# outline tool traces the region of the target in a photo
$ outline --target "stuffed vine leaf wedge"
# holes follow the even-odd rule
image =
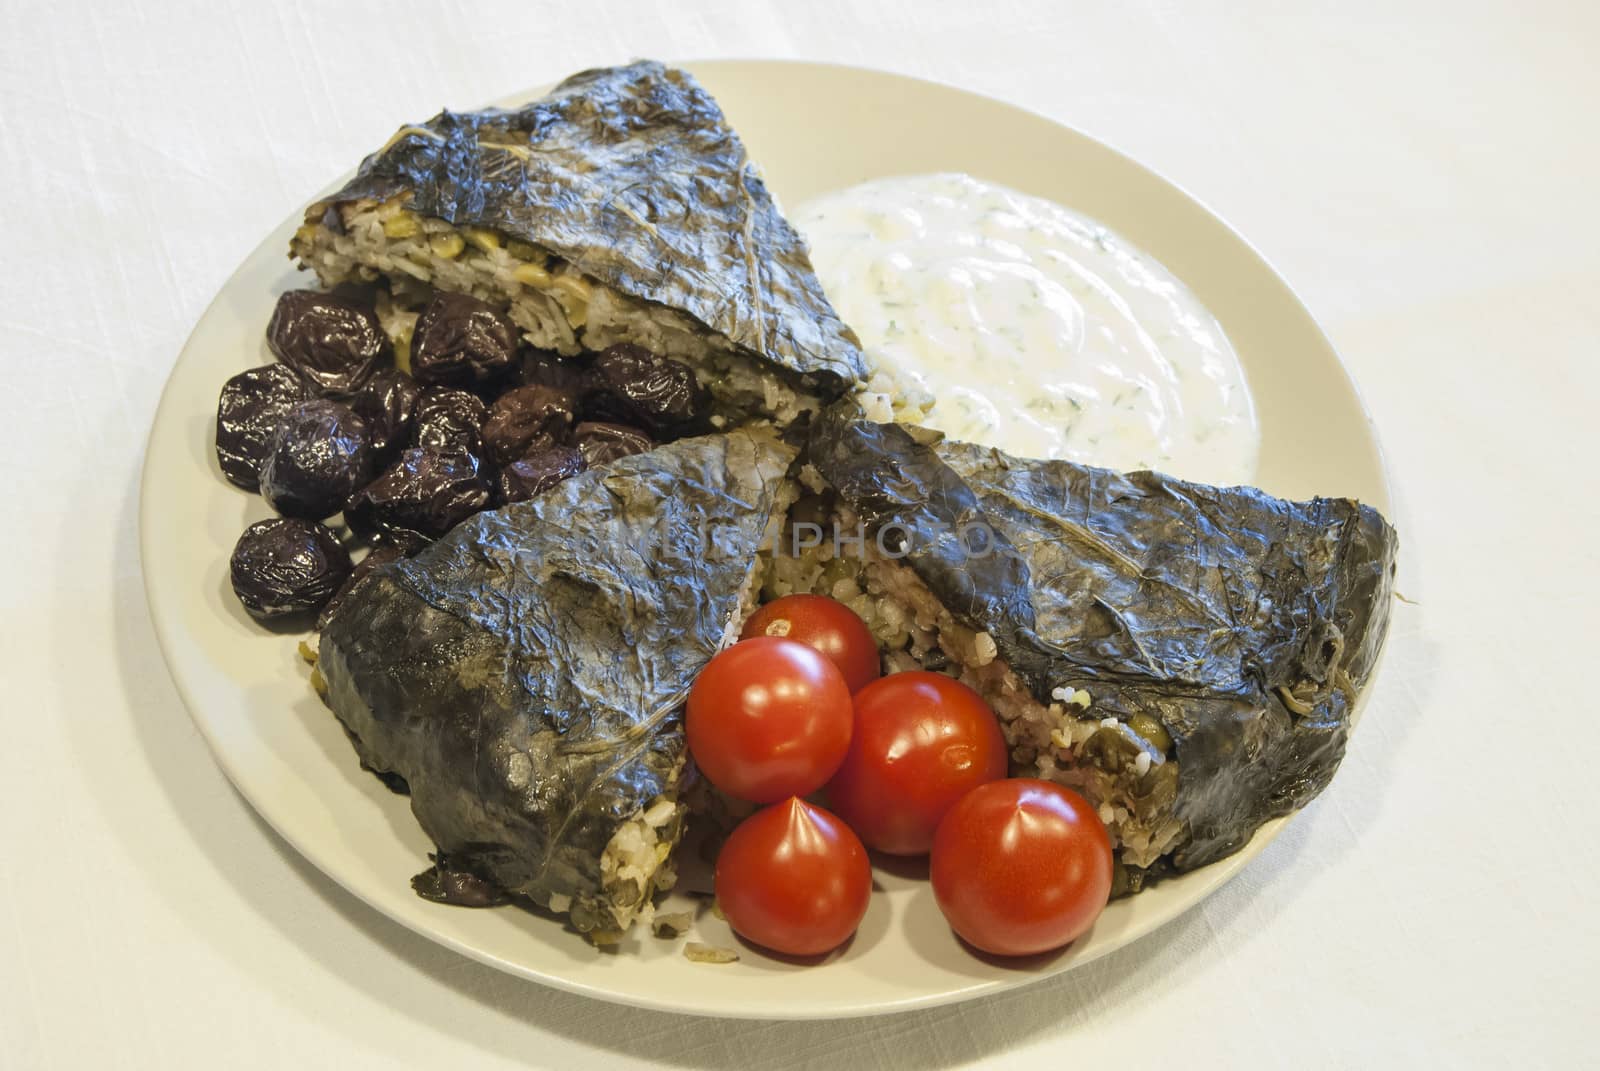
[[[905,646],[888,654],[891,663],[948,666],[987,696],[1003,720],[1016,774],[1044,776],[1077,787],[1097,805],[1116,841],[1127,884],[1208,864],[1241,848],[1263,822],[1300,808],[1327,785],[1342,758],[1357,697],[1372,672],[1387,629],[1397,540],[1394,529],[1372,508],[1337,497],[1290,503],[1249,487],[1213,488],[1149,472],[1123,474],[1062,461],[1031,461],[904,426],[873,423],[842,402],[813,426],[807,457],[839,519],[867,534],[858,575],[842,589],[837,563],[820,573],[837,590],[865,590],[857,605],[890,621],[876,631]],[[800,569],[790,587],[805,586],[811,574]]]
[[[723,428],[755,416],[786,422],[840,394],[865,375],[857,337],[840,321],[816,279],[804,241],[780,213],[741,141],[709,94],[685,71],[642,61],[575,74],[547,95],[518,108],[441,113],[423,123],[404,126],[337,193],[310,206],[290,251],[326,285],[381,281],[386,288],[383,317],[402,341],[431,290],[465,292],[506,310],[531,344],[568,356],[625,343],[689,364],[710,392]]]
[[[437,869],[418,878],[419,893],[462,902],[487,904],[508,893],[569,915],[574,927],[601,940],[626,928],[656,889],[672,884],[669,856],[684,821],[677,791],[686,760],[680,710],[695,676],[735,629],[759,549],[780,506],[793,451],[767,430],[687,439],[583,473],[532,500],[473,517],[415,557],[383,565],[338,607],[322,633],[318,666],[327,682],[327,701],[349,732],[364,764],[408,785],[413,813],[438,848]]]

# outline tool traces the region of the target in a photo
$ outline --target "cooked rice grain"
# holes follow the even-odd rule
[[[417,216],[400,207],[399,198],[384,202],[362,201],[339,206],[339,228],[320,220],[304,224],[291,242],[291,253],[327,287],[348,283],[388,283],[387,308],[379,311],[399,348],[408,346],[410,327],[434,288],[466,293],[506,310],[531,345],[570,356],[627,341],[689,365],[712,396],[719,416],[735,422],[764,417],[784,425],[822,405],[822,398],[799,378],[756,359],[686,314],[666,306],[634,299],[593,279],[545,249],[476,228],[457,229],[442,219]]]
[[[869,538],[860,555],[839,554],[827,539],[797,555],[774,553],[763,561],[763,599],[767,601],[797,592],[825,593],[845,603],[861,617],[879,644],[886,674],[933,666],[977,690],[995,710],[1011,750],[1012,773],[1048,779],[1081,792],[1105,820],[1120,862],[1132,867],[1147,867],[1180,844],[1186,833],[1183,823],[1170,813],[1170,804],[1152,807],[1145,789],[1152,773],[1175,784],[1176,760],[1139,748],[1109,771],[1089,756],[1098,733],[1115,734],[1120,742],[1129,731],[1118,719],[1094,712],[1090,692],[1065,685],[1055,688],[1050,705],[1039,702],[999,655],[993,636],[961,625],[908,565],[883,555]],[[855,531],[855,519],[842,510],[835,520],[843,532]],[[793,541],[780,537],[778,550],[791,549]],[[802,469],[800,481],[814,490],[819,481],[807,481]]]

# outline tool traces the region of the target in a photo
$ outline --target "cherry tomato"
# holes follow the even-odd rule
[[[795,797],[768,807],[745,819],[728,838],[718,856],[715,877],[715,894],[722,913],[734,931],[749,941],[789,955],[818,955],[837,947],[854,933],[867,909],[871,888],[871,869],[865,849],[850,828],[829,812]]]
[[[688,697],[686,727],[689,749],[698,767],[719,790],[740,799],[765,804],[812,792],[824,785],[843,759],[851,737],[853,718],[850,694],[842,676],[828,659],[804,643],[775,637],[763,637],[738,643],[715,656],[695,680]]]
[[[760,636],[782,637],[804,643],[822,653],[839,669],[852,693],[879,677],[881,670],[877,645],[865,623],[846,605],[828,597],[809,594],[797,594],[782,597],[761,607],[747,620],[740,637],[745,640]]]
[[[925,671],[895,673],[868,685],[854,696],[855,724],[847,756],[828,786],[828,802],[870,847],[890,854],[913,855],[928,853],[941,818],[966,792],[981,784],[1007,776],[1007,748],[996,716],[978,693],[949,677]]]
[[[1076,792],[1043,780],[1018,778],[988,783],[971,791],[952,807],[937,830],[930,861],[930,875],[937,902],[955,932],[978,949],[1000,955],[1028,955],[1057,948],[1086,933],[1108,901],[1112,880],[1112,854],[1108,834],[1091,805]]]

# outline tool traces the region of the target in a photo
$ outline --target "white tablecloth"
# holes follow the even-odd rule
[[[0,1067],[681,1067],[1169,1066],[1556,1063],[1591,1058],[1597,936],[1592,691],[1600,587],[1593,536],[1600,413],[1600,152],[1596,136],[1598,8],[1580,1],[1494,5],[1348,0],[1291,17],[1269,0],[1131,3],[710,0],[693,4],[382,4],[8,2],[0,23],[0,244],[0,500],[4,500],[3,737],[0,742]],[[1083,970],[990,1000],[883,1019],[821,1024],[719,1022],[621,1010],[518,981],[413,937],[332,886],[256,820],[210,759],[163,668],[144,609],[134,529],[142,445],[162,382],[192,322],[261,234],[387,135],[399,119],[475,104],[588,66],[636,57],[797,56],[867,64],[948,81],[1027,105],[1100,136],[1172,177],[1232,221],[1287,275],[1331,333],[1375,412],[1398,485],[1404,595],[1374,698],[1337,781],[1238,880],[1165,930]]]

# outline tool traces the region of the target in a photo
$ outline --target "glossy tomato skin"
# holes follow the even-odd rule
[[[929,852],[941,818],[967,792],[981,784],[1007,776],[1007,747],[995,714],[978,693],[947,676],[922,670],[891,674],[868,685],[854,696],[855,724],[848,753],[827,788],[829,804],[872,849],[895,855],[917,855]]]
[[[769,803],[814,792],[835,772],[848,749],[853,723],[850,694],[842,676],[828,659],[807,645],[788,639],[762,637],[736,644],[715,656],[692,685],[687,703],[686,730],[690,752],[701,772],[724,793],[750,802]]]
[[[744,939],[784,954],[803,956],[821,955],[840,945],[854,933],[867,909],[871,888],[871,870],[866,851],[851,829],[829,812],[795,797],[768,807],[745,819],[732,833],[720,851],[716,865],[715,888],[717,902],[730,926]]]
[[[1112,854],[1108,833],[1089,802],[1071,790],[1042,780],[1018,778],[984,784],[963,797],[941,821],[931,854],[930,875],[936,899],[955,932],[977,949],[999,955],[1028,955],[1057,949],[1087,932],[1107,902],[1112,884]]]
[[[839,669],[852,693],[881,676],[881,665],[877,644],[866,625],[856,613],[839,601],[820,595],[796,594],[779,598],[759,608],[747,621],[740,636],[744,640],[765,636],[782,637],[802,642],[824,654]]]

